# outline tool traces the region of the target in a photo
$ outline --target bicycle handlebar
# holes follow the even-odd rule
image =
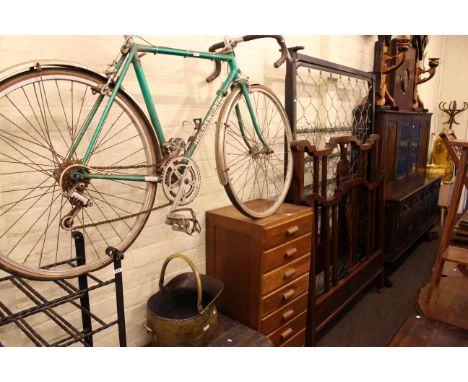
[[[283,36],[279,35],[246,35],[240,38],[230,39],[229,44],[233,49],[239,42],[246,42],[251,41],[256,39],[267,38],[275,38],[279,45],[281,53],[281,57],[274,63],[274,67],[277,68],[281,66],[285,62],[288,57],[288,50],[285,42]],[[214,72],[207,78],[207,82],[211,82],[218,77],[221,72],[221,61],[215,61],[216,66]],[[209,52],[213,53],[214,52],[220,49],[224,49],[226,46],[226,42],[222,41],[215,44],[209,47]]]

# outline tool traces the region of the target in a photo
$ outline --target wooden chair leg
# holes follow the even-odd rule
[[[466,167],[468,148],[464,148],[460,160],[457,170],[457,173],[450,203],[444,227],[443,228],[435,263],[433,268],[431,280],[426,299],[426,303],[429,303],[432,297],[433,291],[439,284],[444,263],[443,257],[446,249],[449,243],[450,237],[454,227],[456,215],[466,177]]]

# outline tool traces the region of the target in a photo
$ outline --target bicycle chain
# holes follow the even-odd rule
[[[89,168],[91,169],[95,169],[100,170],[111,169],[115,170],[130,169],[147,168],[160,167],[156,164],[153,164],[149,165],[139,165],[119,166],[93,166]]]
[[[99,226],[105,224],[111,224],[115,222],[136,217],[140,215],[161,209],[168,207],[168,206],[172,205],[172,201],[167,203],[163,204],[149,209],[132,214],[124,216],[117,218],[105,220],[99,222],[93,223],[89,223],[84,225],[73,227],[73,229],[84,229],[86,228]]]
[[[142,211],[117,218],[105,220],[99,222],[93,223],[89,223],[84,225],[73,227],[75,229],[82,229],[99,226],[105,224],[111,224],[115,222],[136,217],[143,214],[162,209],[170,206],[173,202],[169,202],[164,204],[148,209]],[[151,165],[142,165],[120,166],[94,166],[90,169],[100,170],[104,170],[108,169],[117,170],[129,169],[144,168],[159,167],[155,164]]]

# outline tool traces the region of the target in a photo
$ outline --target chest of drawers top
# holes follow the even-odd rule
[[[312,223],[312,208],[284,203],[274,215],[261,219],[252,219],[243,215],[232,206],[228,206],[207,212],[207,217],[215,222],[216,226],[222,226],[223,229],[232,229],[241,234],[256,235],[255,240],[261,240],[263,245],[262,249],[267,250],[304,235],[310,232]]]

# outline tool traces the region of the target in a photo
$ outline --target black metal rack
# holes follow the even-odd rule
[[[85,346],[93,346],[93,335],[117,324],[120,346],[126,346],[126,335],[121,262],[123,258],[123,253],[110,246],[105,253],[113,258],[114,278],[104,281],[92,274],[84,274],[78,277],[78,288],[66,279],[51,281],[66,294],[50,300],[33,287],[31,281],[12,275],[0,278],[0,283],[9,283],[23,293],[34,305],[16,312],[15,312],[0,300],[0,328],[6,325],[15,324],[31,341],[35,346],[68,346],[78,342]],[[91,312],[89,292],[113,284],[115,285],[116,307],[116,320],[106,322]],[[38,313],[43,313],[61,329],[66,333],[63,337],[52,342],[48,341],[25,320]],[[83,234],[77,230],[72,233],[75,242],[76,258],[47,266],[52,267],[67,263],[71,266],[78,266],[85,263],[85,246]],[[79,328],[57,312],[56,308],[65,304],[70,304],[81,311],[81,317],[82,329]]]

